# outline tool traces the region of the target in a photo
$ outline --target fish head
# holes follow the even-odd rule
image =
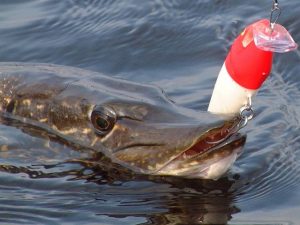
[[[228,171],[231,166],[239,156],[246,140],[246,136],[236,132],[241,122],[238,117],[231,119],[224,120],[206,112],[192,112],[188,110],[183,110],[171,108],[159,107],[155,105],[122,103],[118,102],[109,104],[106,109],[102,106],[95,106],[94,110],[91,114],[91,120],[94,125],[95,132],[97,133],[97,119],[105,117],[105,122],[99,121],[99,125],[106,124],[102,127],[107,127],[108,132],[102,133],[101,129],[98,133],[101,137],[100,143],[109,150],[110,157],[118,163],[139,173],[143,173],[155,175],[168,175],[194,178],[217,179]],[[115,125],[106,125],[110,123]],[[112,115],[114,116],[108,119]]]

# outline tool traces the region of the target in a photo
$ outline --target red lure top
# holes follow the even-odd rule
[[[266,79],[270,73],[272,65],[273,52],[269,51],[265,51],[260,49],[255,45],[253,37],[253,25],[260,23],[269,23],[268,19],[263,19],[246,27],[245,29],[235,40],[227,57],[225,62],[226,68],[231,78],[241,86],[247,89],[255,90],[259,88]]]

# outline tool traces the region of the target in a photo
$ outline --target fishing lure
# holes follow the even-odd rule
[[[276,52],[282,53],[294,50],[298,47],[288,31],[281,25],[277,23],[278,19],[281,14],[281,10],[277,0],[273,0],[271,11],[270,19],[263,19],[248,25],[240,35],[234,41],[221,70],[219,73],[210,102],[208,109],[208,111],[217,114],[230,114],[235,115],[239,113],[244,120],[243,127],[247,124],[248,120],[252,119],[253,115],[253,110],[251,104],[251,99],[256,93],[267,78],[271,71],[272,65],[273,53]]]

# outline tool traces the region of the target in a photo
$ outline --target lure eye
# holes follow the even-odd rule
[[[105,135],[110,132],[113,128],[115,124],[116,120],[116,113],[110,108],[100,106],[96,106],[92,112],[91,117],[91,121],[94,127],[96,133],[102,136]]]

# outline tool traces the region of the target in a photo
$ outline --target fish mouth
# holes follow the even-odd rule
[[[189,159],[197,156],[206,154],[208,152],[216,150],[214,149],[219,149],[220,147],[224,145],[231,136],[232,135],[229,135],[225,137],[218,140],[215,140],[215,138],[208,137],[202,138],[198,140],[194,143],[187,149],[182,152],[177,158]]]
[[[235,133],[220,141],[216,142],[209,141],[207,137],[199,140],[190,147],[182,152],[182,153],[173,159],[166,165],[157,172],[157,174],[164,175],[173,175],[191,178],[217,179],[221,176],[226,173],[242,152],[242,148],[246,141],[246,136],[239,133]]]
[[[223,148],[228,146],[229,144],[232,148],[233,146],[232,150],[237,149],[235,148],[242,145],[245,143],[241,143],[243,137],[240,133],[236,133],[218,142],[209,142],[209,141],[205,139],[197,142],[189,148],[181,153],[175,160],[186,159],[198,158],[200,156],[204,157],[205,156],[216,152],[220,152],[224,150]]]

